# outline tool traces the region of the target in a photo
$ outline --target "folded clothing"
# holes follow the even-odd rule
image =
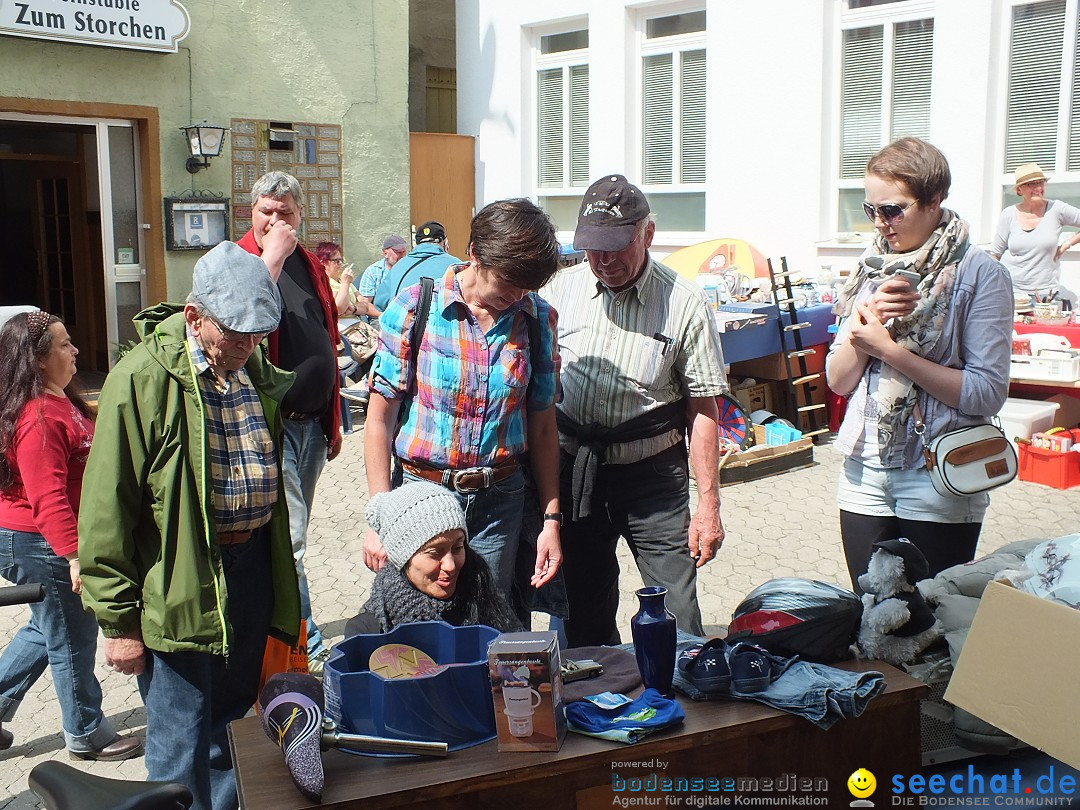
[[[664,697],[656,689],[648,688],[635,701],[623,696],[623,701],[614,706],[601,706],[589,698],[566,706],[565,711],[568,728],[573,731],[591,736],[628,743],[635,743],[649,734],[680,723],[685,719],[685,713],[676,701]]]

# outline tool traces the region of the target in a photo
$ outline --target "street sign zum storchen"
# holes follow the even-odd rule
[[[189,34],[190,20],[188,12],[178,0],[0,0],[0,34],[98,46],[176,53],[179,42]]]

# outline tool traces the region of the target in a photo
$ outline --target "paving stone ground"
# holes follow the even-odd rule
[[[727,538],[717,558],[700,572],[699,594],[706,627],[726,625],[736,604],[755,586],[775,576],[813,577],[846,585],[846,571],[840,546],[835,493],[840,457],[827,443],[814,448],[815,465],[769,478],[724,488],[721,493]],[[332,643],[341,640],[345,623],[365,600],[373,575],[363,566],[360,550],[367,496],[362,457],[363,421],[357,412],[358,428],[346,437],[341,456],[327,466],[318,486],[306,561],[315,617]],[[0,753],[0,810],[27,810],[41,806],[27,789],[27,776],[34,765],[47,759],[67,759],[52,682],[47,672],[30,691],[14,721],[4,726],[16,735],[13,748]],[[1018,481],[994,493],[980,542],[980,554],[1016,539],[1054,537],[1076,531],[1080,490],[1062,491]],[[104,711],[117,729],[142,735],[145,730],[145,713],[133,679],[106,670],[100,645],[98,674],[105,694]],[[623,570],[619,622],[625,640],[629,638],[629,620],[637,608],[633,592],[642,583],[624,543],[621,554]],[[143,779],[146,775],[142,758],[120,763],[80,763],[76,766],[112,778]],[[8,642],[29,615],[26,607],[0,608],[0,646]]]

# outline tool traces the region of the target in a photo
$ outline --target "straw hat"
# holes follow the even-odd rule
[[[1015,171],[1015,186],[1019,186],[1032,181],[1049,179],[1037,163],[1027,163],[1017,167]]]

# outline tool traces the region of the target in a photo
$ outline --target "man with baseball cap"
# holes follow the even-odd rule
[[[394,234],[386,237],[383,242],[382,258],[369,265],[355,283],[359,301],[358,310],[360,315],[366,318],[369,322],[378,318],[382,311],[374,306],[374,300],[379,287],[389,271],[398,261],[405,257],[408,251],[407,243],[401,236]]]
[[[197,261],[186,305],[163,303],[140,312],[134,319],[143,341],[124,356],[109,375],[101,391],[95,437],[87,464],[78,532],[84,605],[94,612],[104,635],[106,664],[115,671],[136,675],[147,713],[146,762],[149,780],[182,782],[192,790],[196,808],[235,808],[237,797],[226,730],[228,722],[242,718],[255,702],[268,633],[294,644],[300,621],[300,600],[281,473],[282,402],[295,377],[269,364],[264,338],[279,326],[282,298],[264,262],[232,242],[223,242]]]
[[[390,269],[378,287],[374,300],[374,306],[380,313],[402,291],[413,285],[418,284],[422,278],[442,279],[448,266],[462,263],[460,259],[448,253],[448,240],[444,226],[440,223],[432,220],[424,223],[415,230],[416,247]]]
[[[622,175],[607,175],[588,188],[579,211],[573,248],[586,251],[588,262],[561,271],[540,292],[559,312],[558,330],[563,400],[556,405],[561,448],[560,501],[567,510],[562,529],[565,573],[570,616],[565,625],[569,646],[615,644],[621,641],[615,620],[619,602],[617,545],[620,535],[629,543],[645,583],[667,588],[667,607],[675,613],[680,629],[702,636],[703,628],[696,593],[696,569],[712,560],[723,540],[717,481],[718,445],[716,396],[727,390],[719,339],[703,290],[648,256],[656,228],[645,195]],[[699,492],[697,511],[690,518],[686,434]]]

